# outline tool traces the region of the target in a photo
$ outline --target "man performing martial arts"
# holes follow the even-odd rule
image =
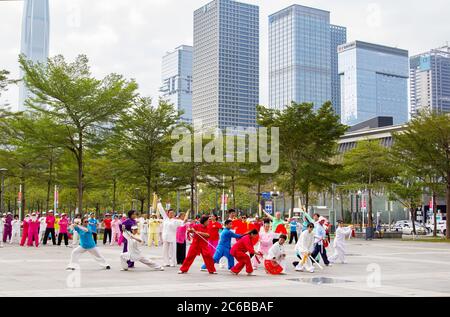
[[[314,216],[315,222],[316,220],[314,232],[315,237],[314,246],[314,250],[311,256],[315,260],[319,254],[320,254],[323,261],[326,266],[330,266],[331,265],[329,261],[327,256],[326,247],[324,246],[324,242],[327,238],[326,231],[323,225],[325,221],[323,218],[321,218],[319,214],[315,214]]]
[[[251,262],[251,257],[256,254],[254,247],[253,241],[258,235],[257,230],[253,230],[247,235],[246,235],[239,240],[234,245],[231,249],[231,255],[235,257],[238,262],[234,267],[232,267],[230,271],[234,274],[238,275],[242,270],[245,266],[246,271],[249,276],[253,275],[253,268]],[[262,254],[258,252],[257,254],[262,257]],[[250,256],[246,254],[249,252]]]
[[[126,253],[122,253],[120,257],[122,269],[122,271],[128,271],[128,262],[132,261],[133,262],[140,262],[146,265],[150,268],[154,270],[163,271],[164,269],[162,266],[154,262],[147,257],[143,256],[141,251],[140,246],[144,244],[144,240],[142,240],[138,232],[138,226],[133,226],[130,233],[125,227],[126,226],[122,226],[122,230],[124,237],[127,241],[128,246],[128,250]]]
[[[4,220],[4,224],[3,241],[4,243],[9,242],[11,242],[10,241],[12,237],[12,225],[13,217],[11,213],[8,213],[5,218]]]
[[[17,214],[16,216],[15,214],[14,219],[12,222],[12,237],[10,241],[10,244],[16,243],[20,243],[20,233],[21,223]]]
[[[231,242],[232,238],[239,239],[243,236],[235,233],[231,230],[233,225],[231,220],[226,220],[224,224],[226,226],[221,233],[219,243],[213,257],[214,263],[216,264],[220,263],[220,261],[224,256],[228,262],[228,268],[230,271],[234,264],[234,257],[230,255],[231,246]],[[202,265],[202,270],[206,270],[206,265]]]
[[[270,249],[264,263],[265,267],[267,273],[273,275],[282,275],[286,274],[286,253],[284,245],[287,239],[287,235],[281,234],[279,238],[278,242],[273,245]]]
[[[352,233],[353,229],[353,226],[345,227],[343,221],[338,221],[338,227],[335,234],[335,237],[333,245],[335,251],[334,255],[329,258],[330,263],[335,263],[339,262],[343,264],[345,264],[345,239],[350,237]]]
[[[55,219],[53,211],[49,211],[47,216],[46,217],[46,228],[43,241],[43,245],[46,245],[50,234],[51,234],[51,237],[53,245],[56,245],[55,224],[56,219]]]
[[[66,214],[64,212],[61,216],[61,218],[59,221],[58,244],[58,246],[61,246],[62,240],[63,238],[64,240],[65,245],[67,248],[69,244],[68,231],[69,221]]]
[[[112,241],[112,227],[111,229],[112,223],[111,215],[108,213],[106,213],[102,223],[104,229],[103,240],[103,245],[107,245],[105,244],[108,243],[111,245]]]
[[[73,230],[74,230],[78,233],[80,241],[80,246],[73,250],[71,255],[71,259],[69,264],[66,270],[74,270],[79,269],[79,257],[84,253],[89,252],[99,264],[107,270],[111,269],[106,260],[101,254],[96,246],[93,236],[92,231],[88,228],[89,222],[88,217],[84,217],[81,221],[81,225],[76,224],[72,225]]]
[[[217,274],[214,265],[214,260],[209,248],[208,240],[210,236],[208,232],[209,216],[203,216],[200,220],[200,224],[196,224],[187,230],[193,234],[193,239],[187,255],[185,260],[178,273],[183,274],[187,273],[190,267],[194,261],[197,256],[202,255],[206,268],[210,274]]]
[[[39,236],[38,229],[39,231],[40,222],[36,214],[37,213],[32,213],[31,219],[29,220],[28,224],[27,247],[31,247],[33,243],[33,241],[35,242],[35,246],[38,247],[39,245]]]
[[[301,259],[301,262],[294,262],[295,270],[299,272],[304,272],[305,270],[311,273],[314,273],[314,268],[311,261],[311,255],[314,249],[314,225],[315,224],[311,223],[307,225],[307,230],[303,231],[297,243],[295,248],[297,256]]]
[[[136,219],[137,217],[136,211],[132,210],[128,212],[128,218],[122,222],[120,229],[122,229],[122,233],[124,245],[123,248],[123,253],[127,253],[128,251],[128,244],[127,240],[123,235],[123,229],[121,228],[125,227],[125,229],[131,232],[132,227],[137,225]],[[130,268],[134,267],[134,262],[130,260],[128,263],[128,267]]]
[[[163,219],[163,230],[162,234],[163,242],[163,265],[167,267],[176,267],[176,261],[177,263],[176,254],[176,242],[177,228],[181,226],[186,223],[189,215],[188,212],[185,216],[183,220],[175,218],[175,214],[174,210],[170,209],[166,213],[160,202],[157,205],[157,209]]]

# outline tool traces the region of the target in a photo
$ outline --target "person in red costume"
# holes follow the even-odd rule
[[[186,274],[197,256],[202,255],[205,264],[207,269],[210,274],[217,274],[215,268],[214,263],[213,256],[209,250],[208,240],[210,236],[208,232],[209,216],[203,216],[200,220],[200,224],[196,224],[189,228],[188,232],[193,234],[193,239],[186,258],[183,263],[178,274]]]
[[[20,244],[20,246],[24,246],[26,241],[28,237],[29,228],[30,216],[28,213],[22,223],[23,228],[22,237]]]
[[[218,219],[217,215],[213,214],[212,214],[209,219],[208,228],[208,232],[210,236],[208,240],[209,244],[209,249],[211,254],[214,254],[219,242],[220,237],[219,235],[219,231],[223,228],[220,222],[217,221]]]
[[[31,218],[28,223],[27,246],[31,247],[34,239],[35,245],[37,248],[39,245],[39,231],[40,223],[39,219],[36,214],[37,213],[32,213],[32,214]]]
[[[232,273],[238,275],[242,270],[245,267],[248,275],[253,275],[253,268],[251,262],[251,257],[256,254],[261,255],[261,254],[255,252],[254,247],[254,241],[258,234],[257,230],[252,230],[249,234],[240,239],[231,249],[231,255],[236,258],[238,262],[231,270]],[[249,255],[246,254],[249,253]]]
[[[56,245],[55,224],[56,218],[55,220],[54,213],[52,210],[48,212],[46,219],[46,224],[47,224],[44,236],[43,244],[46,245],[49,237],[50,234],[51,236],[51,237],[53,245]]]
[[[65,246],[68,247],[69,242],[68,233],[69,221],[66,214],[64,213],[63,213],[59,222],[60,229],[58,235],[58,246],[60,246],[62,242],[62,239],[64,239]]]

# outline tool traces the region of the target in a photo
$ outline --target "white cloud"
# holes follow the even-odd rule
[[[208,2],[207,0],[50,0],[51,10],[51,54],[63,54],[70,60],[80,53],[89,55],[94,75],[103,76],[111,72],[118,72],[138,81],[141,91],[156,98],[160,84],[161,57],[168,51],[182,44],[192,45],[193,11]],[[261,103],[266,103],[268,83],[267,46],[268,15],[294,3],[315,7],[331,11],[331,23],[347,26],[349,40],[362,40],[409,49],[412,55],[441,45],[450,40],[450,27],[447,20],[450,4],[449,0],[430,0],[424,5],[422,0],[303,0],[299,1],[287,0],[241,0],[260,6],[261,42]],[[0,32],[0,68],[9,69],[14,76],[19,77],[17,58],[20,48],[22,2],[0,1],[0,29],[14,32]],[[17,89],[12,89],[7,95],[12,104],[17,100]]]

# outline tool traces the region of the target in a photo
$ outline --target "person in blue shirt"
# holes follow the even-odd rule
[[[71,229],[76,231],[79,236],[80,244],[77,248],[72,251],[71,258],[69,265],[68,264],[67,270],[75,270],[80,268],[79,263],[79,259],[82,254],[89,252],[99,264],[107,270],[111,269],[106,260],[101,254],[96,246],[93,236],[93,232],[89,227],[89,221],[87,217],[84,217],[81,222],[81,224],[75,224],[71,226]]]
[[[289,244],[293,244],[292,243],[295,238],[295,245],[298,241],[298,234],[297,230],[298,223],[296,219],[294,218],[292,218],[289,224],[290,226],[290,237]]]
[[[231,242],[232,238],[239,239],[243,236],[235,233],[231,230],[232,226],[232,220],[227,220],[224,224],[225,227],[221,233],[219,243],[213,258],[215,265],[219,263],[222,257],[226,257],[228,261],[228,269],[230,270],[234,265],[234,257],[230,254],[231,246]],[[202,271],[206,269],[206,265],[202,266]]]
[[[97,233],[98,221],[95,217],[95,214],[93,213],[91,213],[89,217],[89,222],[88,227],[91,231],[96,245],[97,243]]]

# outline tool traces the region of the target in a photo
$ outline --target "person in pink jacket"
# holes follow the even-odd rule
[[[22,233],[22,238],[20,244],[20,246],[24,246],[28,236],[29,226],[30,216],[28,213],[22,223],[23,230]]]
[[[36,248],[37,247],[39,246],[39,231],[40,223],[39,219],[36,214],[37,213],[32,213],[31,219],[28,223],[28,235],[27,246],[30,247],[33,245],[33,239],[35,243]]]
[[[59,227],[58,242],[58,246],[60,246],[63,238],[64,238],[64,242],[66,247],[68,247],[69,243],[68,235],[68,231],[69,221],[66,214],[64,212],[61,216],[61,218],[59,221]]]
[[[264,225],[261,229],[259,233],[259,252],[266,258],[269,252],[269,251],[273,245],[273,241],[278,235],[271,230],[271,225],[270,221],[265,220]],[[255,256],[252,260],[252,262],[254,270],[256,270],[260,264],[256,258]]]
[[[115,242],[119,243],[119,240],[121,236],[121,233],[120,228],[121,222],[118,217],[119,216],[115,215],[111,223],[112,234],[111,245],[114,245]]]

